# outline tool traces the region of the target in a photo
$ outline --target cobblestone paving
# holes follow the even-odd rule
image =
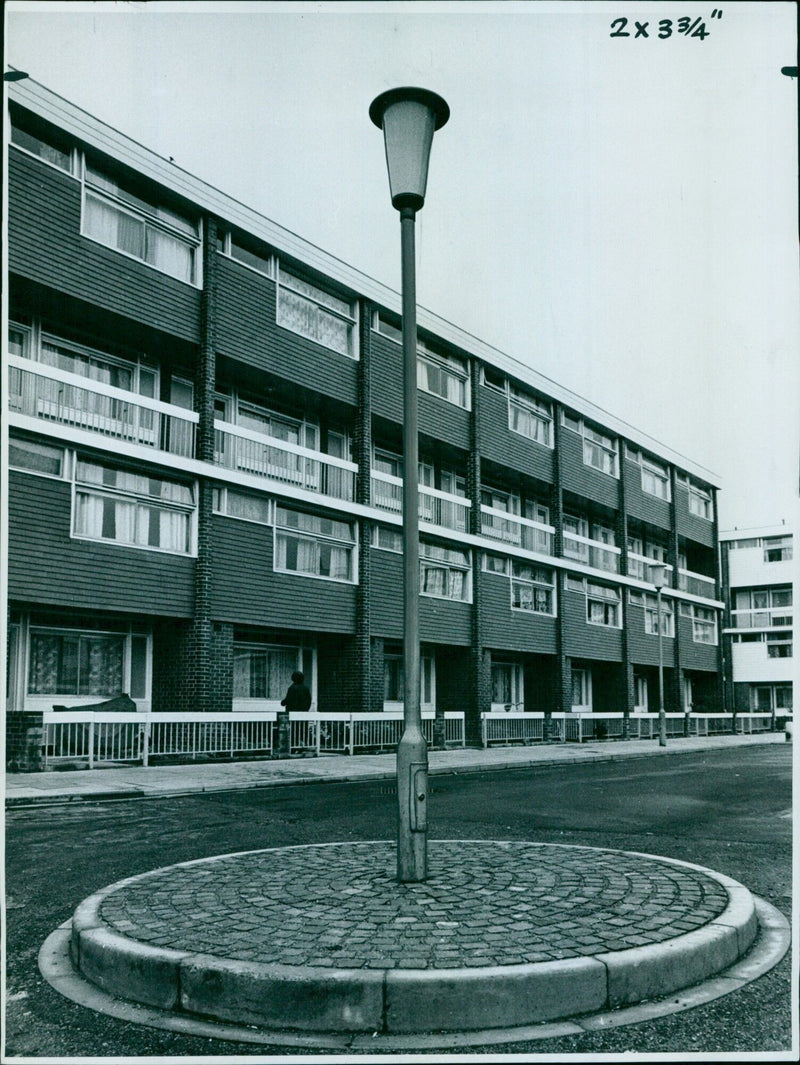
[[[394,843],[356,843],[254,852],[169,868],[138,879],[105,897],[100,910],[102,920],[121,934],[148,944],[254,962],[345,968],[454,968],[520,964],[614,951],[662,941],[700,927],[717,917],[727,905],[727,893],[719,883],[702,873],[661,862],[607,851],[524,843],[429,841],[428,879],[422,884],[397,884]]]

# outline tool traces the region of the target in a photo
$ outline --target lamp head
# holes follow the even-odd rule
[[[410,208],[417,211],[424,203],[430,152],[434,131],[442,127],[449,118],[449,107],[442,97],[428,90],[411,87],[404,87],[386,91],[374,99],[369,109],[370,118],[376,126],[383,129],[392,203],[396,209]]]
[[[651,566],[650,570],[651,580],[658,590],[659,589],[663,588],[666,583],[666,566],[662,563],[658,563]]]

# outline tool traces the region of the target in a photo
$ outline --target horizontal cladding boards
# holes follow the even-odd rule
[[[585,465],[583,459],[583,442],[581,437],[575,432],[559,427],[561,473],[563,489],[612,508],[619,509],[619,484],[616,478],[593,467]]]
[[[681,665],[682,669],[697,669],[717,672],[718,668],[718,646],[695,642],[693,638],[693,627],[691,618],[680,616],[678,620],[679,630]]]
[[[398,554],[378,549],[370,548],[370,630],[372,635],[401,641],[403,637],[403,557]]]
[[[688,498],[688,490],[679,486],[677,490],[676,509],[676,522],[678,535],[682,536],[707,546],[714,546],[714,523],[710,520],[698,517],[689,511]]]
[[[218,290],[217,351],[221,354],[351,405],[356,403],[358,362],[276,324],[276,287],[274,282],[218,254]]]
[[[482,627],[483,641],[486,646],[499,650],[508,650],[537,654],[556,654],[556,618],[512,609],[510,580],[506,577],[488,573],[481,573],[481,603],[483,623]]]
[[[180,617],[192,617],[195,560],[165,553],[70,538],[71,486],[66,482],[10,471],[9,478],[9,593],[15,599],[90,610],[110,610]]]
[[[32,280],[157,329],[195,343],[199,340],[200,291],[144,264],[80,235],[81,187],[79,182],[49,166],[10,148],[9,153],[9,270]]]
[[[632,663],[636,664],[657,666],[659,660],[658,637],[645,632],[645,609],[636,605],[626,604],[626,620],[629,658]],[[665,667],[674,665],[674,639],[669,637],[663,637],[663,660]]]
[[[419,607],[420,640],[435,643],[468,646],[471,641],[471,628],[472,604],[435,598],[421,595]]]
[[[509,429],[508,403],[505,397],[485,386],[480,386],[478,401],[480,405],[479,449],[482,457],[548,483],[553,482],[553,451]]]
[[[566,656],[599,660],[622,661],[622,630],[598,625],[590,625],[586,620],[586,596],[579,592],[564,591],[561,597],[560,608],[563,618],[563,651]]]
[[[659,528],[667,530],[671,528],[670,503],[642,490],[642,479],[641,466],[624,460],[623,465],[623,474],[625,478],[626,508],[628,516],[642,521]]]
[[[402,348],[374,331],[371,335],[371,412],[398,423],[403,422],[403,389]],[[423,435],[449,443],[460,449],[467,450],[469,446],[469,425],[471,414],[466,409],[418,389],[418,418],[419,432]]]
[[[211,612],[217,620],[281,629],[288,628],[306,631],[349,633],[355,628],[355,589],[353,585],[273,571],[273,527],[214,515],[213,526]]]

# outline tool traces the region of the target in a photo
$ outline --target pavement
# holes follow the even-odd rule
[[[41,970],[58,991],[101,1010],[121,1001],[184,1024],[240,1026],[233,1038],[252,1039],[254,1031],[342,1039],[427,1039],[595,1019],[701,985],[713,978],[732,991],[766,964],[754,959],[769,941],[774,965],[788,944],[788,934],[742,884],[709,869],[660,856],[587,847],[517,841],[429,840],[427,878],[418,884],[397,882],[395,843],[382,841],[293,846],[221,855],[157,869],[110,885],[81,902],[68,923],[52,935],[39,953]],[[326,781],[393,778],[395,757],[388,754],[19,774],[6,777],[6,805],[149,797]],[[783,733],[675,739],[662,749],[655,740],[430,751],[432,775],[653,757],[786,742]]]
[[[4,778],[5,807],[133,798],[152,798],[219,791],[325,782],[346,782],[395,778],[395,753],[368,755],[327,755],[233,762],[201,762],[164,766],[123,765],[85,770],[54,770],[36,773],[8,773]],[[430,775],[541,767],[569,763],[594,763],[641,757],[672,757],[680,754],[755,745],[786,743],[785,734],[779,733],[672,738],[661,748],[656,739],[594,741],[583,743],[557,743],[481,749],[459,748],[429,752]]]

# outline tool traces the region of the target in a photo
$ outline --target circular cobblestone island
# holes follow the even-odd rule
[[[165,1010],[276,1029],[317,1031],[401,1033],[515,1027],[632,1004],[693,985],[733,964],[752,945],[757,929],[755,906],[748,889],[725,876],[686,863],[629,852],[522,842],[430,841],[427,881],[403,885],[396,881],[396,845],[386,842],[329,844],[245,852],[171,866],[114,884],[81,903],[72,920],[71,955],[79,973],[111,994]]]

